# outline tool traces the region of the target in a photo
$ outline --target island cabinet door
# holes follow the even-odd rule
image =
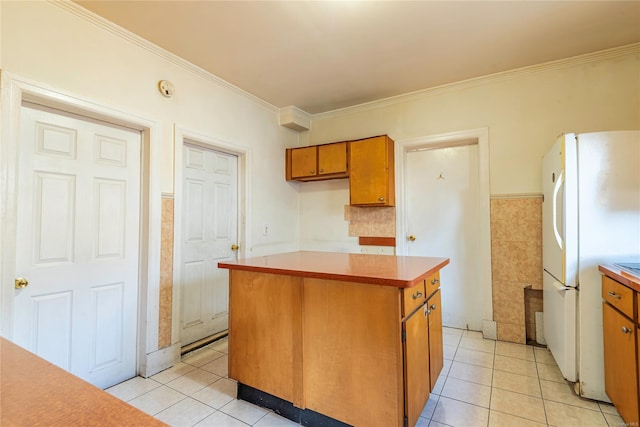
[[[430,387],[429,346],[428,313],[428,305],[423,305],[403,322],[404,377],[405,393],[405,414],[407,425],[411,427],[415,426],[429,397]]]
[[[429,337],[430,382],[430,390],[433,390],[437,381],[444,364],[443,349],[442,320],[441,297],[441,291],[437,290],[427,301],[427,305]]]
[[[237,270],[232,270],[230,280],[229,377],[242,383],[290,402],[299,407],[303,406],[302,377],[302,352],[301,348],[302,334],[302,280],[298,277]]]
[[[627,425],[638,425],[639,420],[638,413],[638,386],[636,380],[638,373],[636,363],[636,329],[633,321],[624,316],[609,304],[603,301],[603,327],[605,382],[605,391]]]

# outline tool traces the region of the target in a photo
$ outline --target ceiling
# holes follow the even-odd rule
[[[464,80],[633,43],[640,42],[640,1],[250,1],[77,1],[78,4],[277,107],[295,106],[313,114],[342,108]]]

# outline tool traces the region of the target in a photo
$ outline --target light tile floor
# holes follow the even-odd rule
[[[612,405],[583,399],[576,396],[563,378],[549,351],[543,348],[483,339],[481,333],[448,328],[444,328],[444,344],[445,362],[443,370],[418,423],[417,427],[462,426],[466,427],[593,426],[623,427],[624,423]],[[258,406],[236,399],[237,384],[227,376],[228,347],[227,340],[223,339],[186,355],[177,365],[149,378],[137,377],[112,387],[106,391],[172,426],[263,427],[298,426],[294,423]]]

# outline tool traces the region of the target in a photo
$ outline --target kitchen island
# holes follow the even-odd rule
[[[218,267],[230,269],[229,306],[229,377],[238,381],[238,398],[270,408],[288,418],[305,425],[340,426],[414,426],[442,369],[443,357],[439,270],[450,262],[445,258],[415,257],[317,252],[295,252],[220,263]]]

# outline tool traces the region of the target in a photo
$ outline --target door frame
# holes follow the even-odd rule
[[[184,127],[175,125],[174,162],[174,257],[172,300],[172,312],[171,343],[177,343],[181,348],[180,321],[182,312],[181,295],[181,262],[175,262],[182,259],[182,211],[183,193],[182,189],[183,179],[183,153],[185,143],[203,148],[217,151],[236,156],[238,160],[238,182],[237,231],[239,248],[237,252],[238,259],[246,258],[247,250],[251,245],[251,235],[248,231],[251,215],[250,178],[251,150],[246,146],[229,142],[221,138],[212,136]]]
[[[16,273],[15,268],[16,257],[14,252],[17,236],[16,222],[17,214],[17,156],[19,139],[20,112],[24,100],[66,112],[141,131],[140,221],[137,320],[136,373],[145,376],[152,375],[163,357],[158,351],[158,316],[161,226],[160,169],[161,162],[160,123],[153,120],[48,86],[2,70],[1,74],[0,115],[0,183],[2,194],[0,201],[0,306],[2,310],[0,317],[0,335],[11,340],[13,333],[14,292],[13,281]]]
[[[406,171],[407,155],[409,151],[419,148],[435,149],[440,148],[447,148],[465,145],[478,145],[480,228],[479,262],[480,276],[478,280],[482,289],[483,337],[491,339],[497,339],[496,323],[493,318],[491,260],[490,203],[489,146],[489,128],[480,128],[475,129],[397,140],[395,146],[396,194],[396,250],[399,255],[408,255],[407,237],[409,233],[407,212],[408,201],[406,195]]]

